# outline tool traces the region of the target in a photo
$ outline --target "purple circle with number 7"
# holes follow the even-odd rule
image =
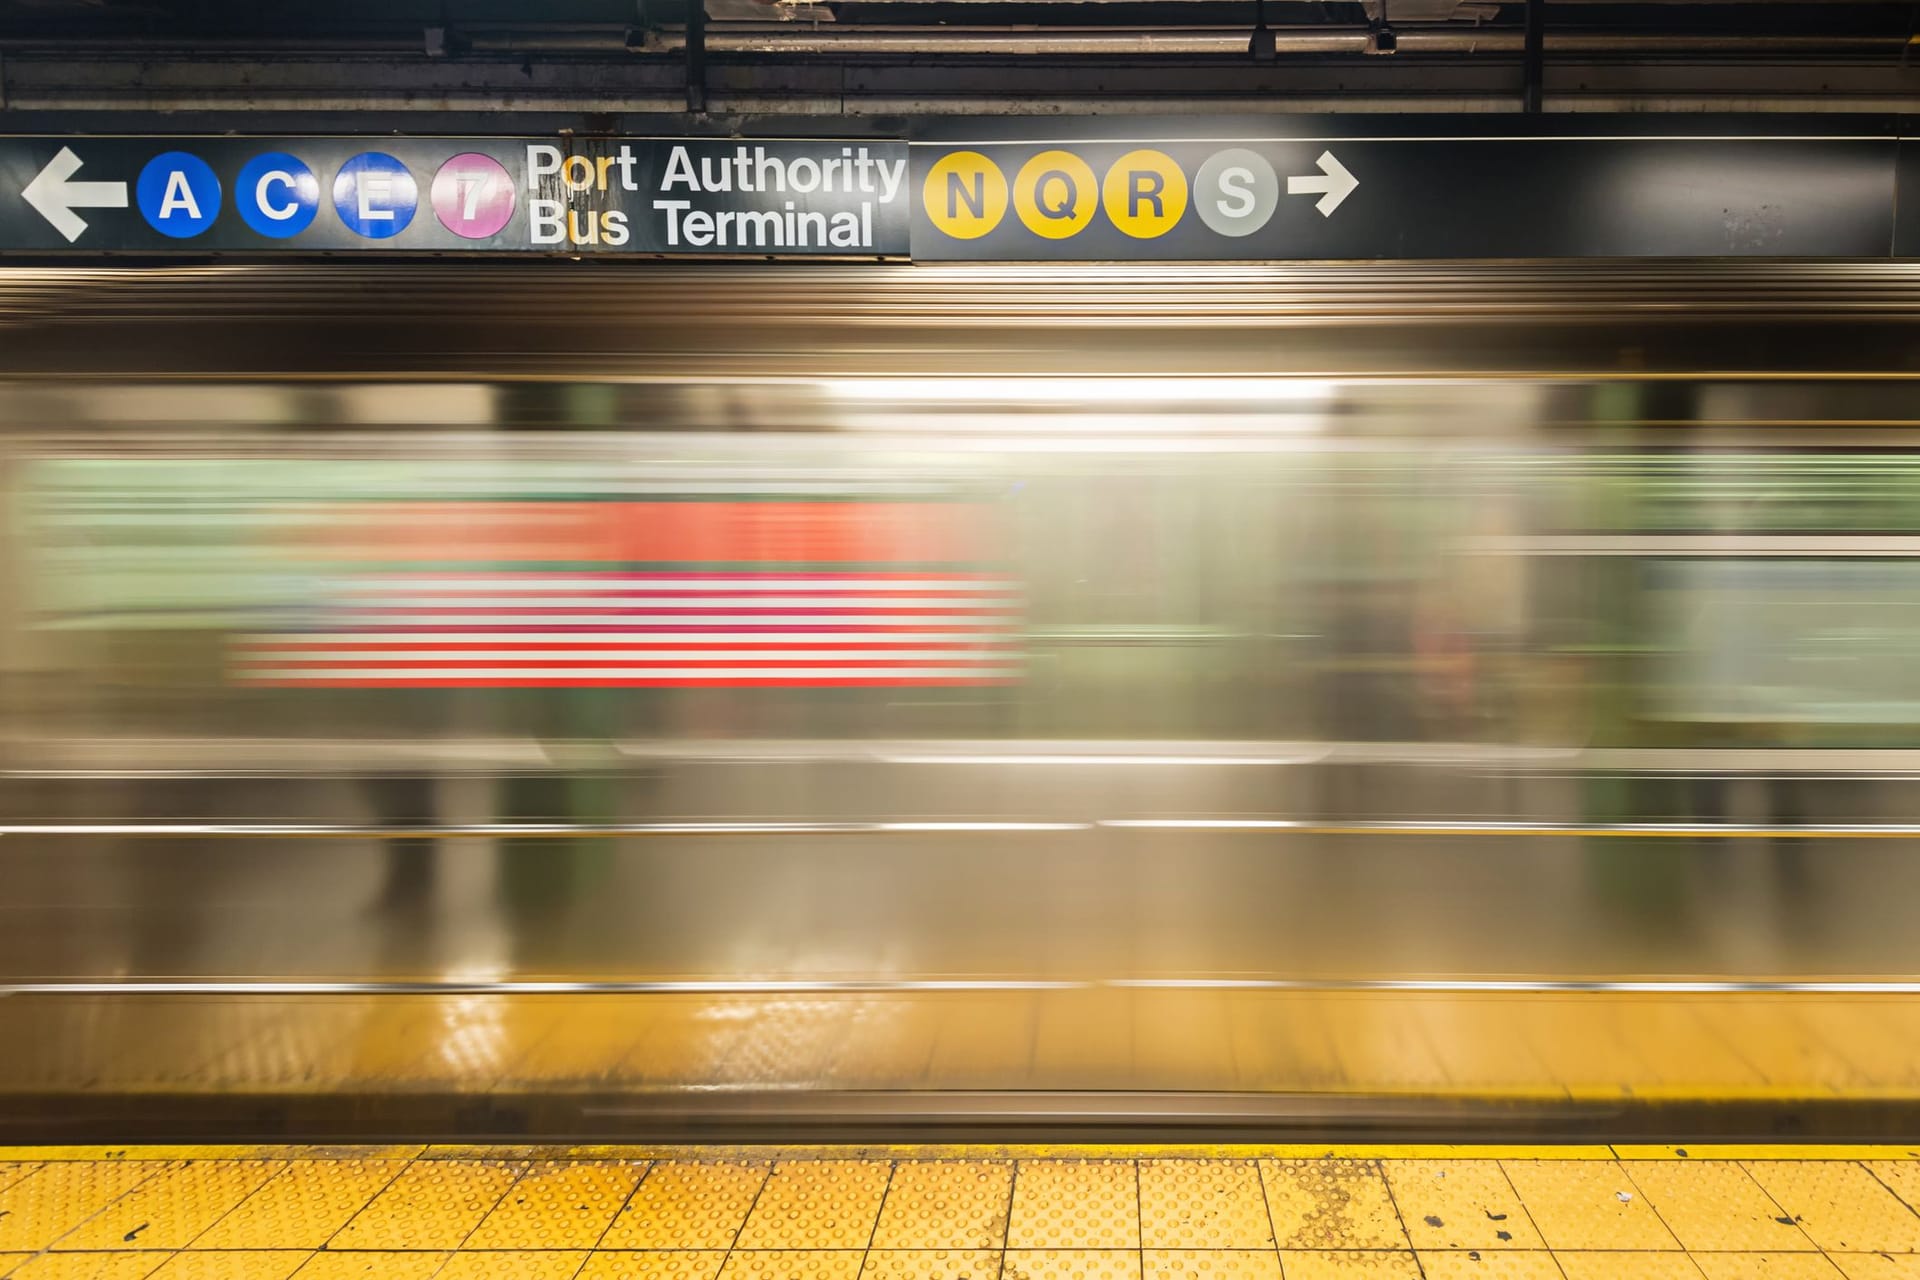
[[[512,217],[515,205],[513,182],[507,170],[495,158],[479,153],[464,153],[453,157],[440,167],[431,186],[431,202],[440,223],[456,235],[472,240],[489,238],[501,231]]]

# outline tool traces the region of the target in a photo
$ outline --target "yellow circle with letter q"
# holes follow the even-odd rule
[[[990,233],[1002,221],[1008,205],[1008,186],[1004,175],[994,161],[976,151],[957,151],[941,157],[931,168],[922,187],[923,207],[934,227],[951,238],[966,240],[976,239]]]
[[[1157,150],[1141,149],[1123,155],[1108,169],[1102,187],[1103,205],[1111,222],[1123,233],[1133,238],[1148,239],[1164,235],[1180,221],[1188,202],[1188,180],[1174,159]]]
[[[1013,193],[1014,207],[1022,223],[1036,235],[1050,239],[1064,239],[1077,233],[1091,221],[1098,204],[1098,183],[1090,166],[1076,154],[1062,150],[1051,150],[1038,153],[1023,165],[1016,178]]]

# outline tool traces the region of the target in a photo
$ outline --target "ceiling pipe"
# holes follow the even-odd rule
[[[1246,27],[1037,29],[1021,27],[840,27],[769,23],[711,23],[704,40],[709,53],[789,55],[880,54],[921,54],[1007,56],[1153,56],[1230,54],[1245,57],[1249,51]],[[1759,58],[1801,55],[1898,58],[1907,44],[1902,37],[1668,36],[1637,33],[1555,33],[1555,51],[1584,54],[1671,55],[1725,54]],[[1398,27],[1398,49],[1403,54],[1525,53],[1527,33],[1515,29]],[[1270,28],[1277,54],[1335,55],[1368,53],[1372,34],[1367,26],[1322,28]],[[672,27],[650,34],[641,48],[648,52],[677,52],[684,47],[684,32]]]
[[[1523,111],[1529,114],[1539,114],[1542,109],[1544,86],[1544,50],[1545,0],[1526,0],[1524,42]]]
[[[1249,52],[1247,27],[920,27],[905,25],[835,27],[794,22],[710,22],[704,42],[709,53],[790,55],[879,54],[1152,56],[1230,54],[1244,58]],[[1555,32],[1555,52],[1632,56],[1719,54],[1746,58],[1813,56],[1901,59],[1908,47],[1905,36],[1677,35],[1592,31]],[[329,44],[291,39],[216,40],[131,38],[119,40],[0,39],[0,49],[13,54],[134,58],[172,51],[190,51],[204,60],[252,55],[302,60],[421,54],[421,37],[418,31],[406,38],[371,37]],[[558,57],[621,56],[684,52],[688,40],[683,27],[649,31],[627,29],[535,34],[463,29],[468,45],[464,60],[545,55]],[[1525,37],[1522,29],[1439,25],[1426,27],[1395,26],[1400,52],[1420,54],[1524,53]],[[1366,53],[1370,39],[1367,26],[1271,28],[1276,55],[1337,55]]]

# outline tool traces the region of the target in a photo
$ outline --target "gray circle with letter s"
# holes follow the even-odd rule
[[[1279,200],[1279,183],[1271,164],[1261,155],[1242,147],[1216,152],[1200,166],[1193,189],[1194,202],[1205,225],[1223,236],[1241,238],[1260,230],[1271,219]]]

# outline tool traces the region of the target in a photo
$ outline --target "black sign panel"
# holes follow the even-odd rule
[[[252,138],[0,137],[0,252],[340,252],[353,251],[880,257],[906,257],[910,216],[906,144],[882,141],[565,138]]]
[[[1893,252],[1897,137],[1615,136],[1357,137],[1340,134],[1199,139],[1173,135],[1076,141],[1041,123],[1041,140],[915,143],[913,256],[918,259],[1034,260],[1172,260],[1742,256],[1884,257]]]
[[[1227,260],[1796,256],[1865,258],[1920,255],[1920,142],[1902,140],[1893,118],[1849,117],[1819,121],[1633,117],[1558,120],[1327,117],[1148,121],[1120,118],[918,121],[913,144],[884,140],[559,137],[0,137],[0,253],[440,253],[898,258],[981,260]]]
[[[1920,258],[1920,138],[1902,138],[1898,168],[1898,189],[1896,199],[1897,221],[1893,253],[1898,258]]]

